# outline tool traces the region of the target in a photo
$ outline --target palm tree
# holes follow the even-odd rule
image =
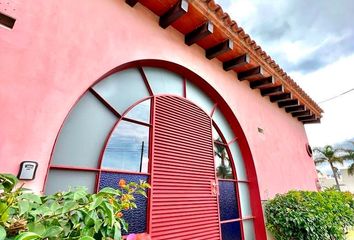
[[[349,166],[348,170],[348,174],[350,175],[354,175],[354,163],[353,163]]]
[[[227,152],[224,145],[218,144],[217,143],[217,142],[221,142],[221,139],[217,139],[219,140],[216,140],[214,146],[215,146],[214,151],[215,155],[221,160],[221,162],[219,166],[217,166],[217,176],[224,179],[232,178],[232,172],[227,154]]]
[[[347,150],[347,154],[345,156],[345,160],[353,161],[354,159],[354,147],[353,149],[349,150]],[[354,162],[352,162],[348,169],[348,174],[350,175],[354,175]],[[354,146],[354,141],[349,141],[353,144],[353,148]]]
[[[337,188],[340,192],[340,188],[338,180],[338,169],[333,165],[336,163],[344,164],[343,163],[346,159],[348,151],[340,148],[335,148],[329,145],[327,145],[322,148],[314,148],[314,152],[317,153],[317,157],[315,154],[314,159],[316,165],[326,162],[328,162],[329,163],[335,179]]]

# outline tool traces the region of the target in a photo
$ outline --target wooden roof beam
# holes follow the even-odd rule
[[[280,86],[271,87],[269,88],[261,89],[261,95],[264,96],[269,96],[276,95],[280,94],[284,92],[284,88],[281,84]]]
[[[312,114],[310,110],[306,110],[302,111],[294,112],[292,114],[293,117],[299,117],[310,116]]]
[[[297,106],[285,107],[285,111],[288,113],[300,112],[306,110],[305,106],[304,105],[301,105]]]
[[[258,79],[264,77],[262,67],[258,66],[251,69],[243,71],[238,72],[237,75],[239,80],[241,81],[245,80],[249,80]]]
[[[125,1],[129,6],[133,7],[140,1],[138,0],[127,0]]]
[[[309,124],[320,123],[321,121],[319,117],[318,119],[312,120],[310,120],[302,121],[303,124]]]
[[[250,63],[250,58],[248,54],[244,54],[242,55],[230,60],[223,63],[223,68],[226,72],[227,71],[231,70],[237,67],[239,67]]]
[[[316,114],[313,114],[309,116],[298,117],[298,120],[301,121],[312,121],[317,119],[315,115]]]
[[[250,82],[250,88],[253,89],[266,87],[272,85],[274,85],[275,81],[274,77],[273,76],[269,76],[271,77],[268,77],[258,80]]]
[[[292,99],[292,94],[290,93],[281,93],[281,94],[270,96],[270,101],[273,102],[277,102],[284,101]]]
[[[185,43],[189,46],[208,36],[213,33],[213,24],[209,21],[207,21],[200,26],[190,32],[186,34],[185,39]]]
[[[1,25],[9,29],[13,29],[14,25],[16,21],[16,19],[12,17],[0,12],[0,25]],[[9,4],[8,2],[7,4]],[[6,9],[5,10],[6,12]]]
[[[176,4],[160,17],[159,24],[164,29],[171,25],[174,22],[184,15],[188,12],[188,7],[189,5],[187,0],[181,0],[176,3]]]
[[[283,102],[278,102],[278,106],[281,108],[286,107],[297,106],[299,105],[299,101],[296,99],[290,99],[292,100],[281,101]]]
[[[216,46],[211,47],[206,50],[206,57],[209,59],[215,58],[216,57],[233,49],[233,43],[231,40],[227,39],[227,40],[215,45]]]

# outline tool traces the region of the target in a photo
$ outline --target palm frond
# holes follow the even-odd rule
[[[348,170],[348,174],[350,175],[354,175],[354,163],[353,163],[349,166]]]
[[[351,151],[347,152],[347,154],[342,157],[346,160],[354,160],[354,151]]]
[[[333,163],[337,163],[344,164],[342,163],[346,160],[345,159],[343,156],[337,157],[337,156],[333,156],[330,160],[329,158],[329,162]]]
[[[328,162],[332,164],[333,164],[337,163],[342,164],[346,161],[350,160],[354,160],[354,151],[349,149],[342,148],[338,148],[328,145],[325,146],[321,148],[319,147],[314,148],[314,153],[315,153],[314,157],[314,161],[316,165],[320,164],[324,162]]]
[[[315,164],[317,165],[328,161],[329,160],[325,157],[318,157],[314,159]]]

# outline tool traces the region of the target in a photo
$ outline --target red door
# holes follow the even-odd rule
[[[184,99],[172,96],[160,96],[156,98],[153,140],[153,160],[151,168],[152,182],[152,193],[150,209],[150,230],[153,240],[166,240],[170,239],[179,240],[204,240],[209,239],[220,240],[220,231],[218,203],[215,182],[216,181],[212,140],[211,121],[208,115],[198,107]]]

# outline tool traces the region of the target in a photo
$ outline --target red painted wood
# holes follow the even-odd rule
[[[150,95],[151,96],[153,96],[154,95],[151,87],[148,81],[144,71],[142,67],[139,66],[138,69],[142,77],[146,87],[147,88]]]
[[[210,117],[198,107],[184,99],[173,96],[160,96],[155,98],[154,131],[154,145],[152,170],[153,176],[152,180],[153,190],[150,213],[150,232],[153,240],[177,239],[181,240],[200,239],[207,239],[220,240],[219,218],[217,196],[212,194],[211,182],[215,181],[214,158]]]

